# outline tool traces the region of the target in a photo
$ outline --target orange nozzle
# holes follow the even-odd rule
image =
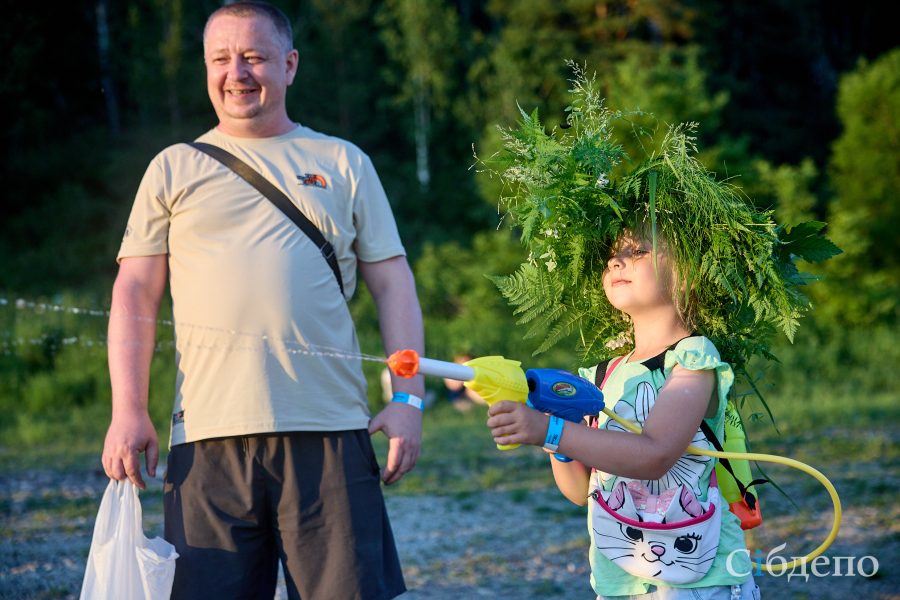
[[[751,508],[745,497],[740,500],[730,504],[729,510],[739,517],[741,529],[746,530],[759,526],[762,522],[762,517],[758,501],[754,503],[754,508]]]
[[[405,378],[412,378],[418,373],[419,365],[419,355],[415,350],[411,349],[398,350],[390,356],[387,361],[388,366],[395,375]]]

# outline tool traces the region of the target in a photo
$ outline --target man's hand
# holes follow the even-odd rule
[[[123,415],[114,415],[105,439],[102,457],[102,463],[107,476],[116,480],[130,479],[139,489],[146,489],[140,471],[140,454],[145,453],[147,472],[151,477],[155,477],[159,454],[157,433],[147,413],[140,411]]]
[[[378,431],[382,431],[389,439],[389,448],[386,466],[382,471],[382,479],[385,484],[389,485],[397,482],[414,467],[418,458],[421,444],[422,428],[422,411],[416,407],[406,404],[391,402],[372,419],[369,425],[369,433],[373,434]]]
[[[413,276],[405,256],[396,256],[385,260],[373,262],[359,261],[359,270],[376,304],[386,356],[400,349],[412,349],[422,355],[424,348],[423,324]],[[389,449],[386,466],[382,473],[382,480],[389,485],[398,481],[415,466],[420,450],[422,429],[422,411],[407,404],[391,402],[370,422],[369,432],[383,431],[389,439]],[[404,392],[423,397],[425,392],[423,379],[420,375],[410,381],[401,383],[393,376],[392,387],[393,392]]]
[[[547,432],[550,417],[519,402],[509,401],[500,401],[489,407],[487,425],[490,429],[495,442],[500,445],[520,444],[543,445]]]

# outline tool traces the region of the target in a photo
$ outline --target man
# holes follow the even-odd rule
[[[347,297],[318,247],[256,190],[215,159],[183,143],[167,148],[153,160],[140,186],[119,254],[120,270],[114,285],[109,331],[109,361],[114,406],[102,458],[108,476],[144,487],[139,467],[139,453],[146,453],[147,472],[155,477],[159,443],[146,409],[156,314],[168,278],[173,301],[178,369],[164,496],[166,536],[179,552],[172,598],[273,598],[279,558],[283,565],[290,598],[393,598],[405,589],[384,504],[370,434],[382,430],[390,440],[386,466],[380,477],[387,485],[398,481],[416,463],[421,437],[422,378],[394,381],[395,399],[370,421],[355,332],[346,304],[355,287],[357,266],[376,302],[386,353],[403,348],[423,349],[422,319],[412,277],[385,194],[368,157],[352,144],[314,132],[289,120],[284,97],[297,72],[298,57],[286,15],[264,3],[241,2],[220,8],[209,17],[203,37],[208,90],[219,124],[197,140],[224,148],[242,159],[288,195],[334,246]]]

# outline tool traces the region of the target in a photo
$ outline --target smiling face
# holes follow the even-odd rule
[[[208,92],[219,121],[219,129],[227,134],[242,137],[268,137],[280,135],[291,130],[294,126],[287,114],[285,100],[287,87],[291,85],[297,70],[298,52],[287,48],[289,42],[279,35],[273,23],[263,16],[237,16],[223,14],[214,17],[208,24],[204,38],[204,56],[207,72]]]

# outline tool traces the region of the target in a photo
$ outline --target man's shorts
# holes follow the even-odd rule
[[[279,561],[283,563],[289,599],[334,599],[386,600],[406,590],[380,486],[379,469],[367,430],[333,432],[297,432],[214,439],[174,446],[170,451],[164,489],[165,537],[179,552],[172,595],[173,599],[247,598],[271,600],[274,595]]]

